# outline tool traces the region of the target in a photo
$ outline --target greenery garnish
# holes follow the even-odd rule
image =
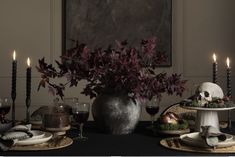
[[[182,106],[195,107],[213,108],[224,108],[233,107],[235,106],[234,102],[229,99],[228,97],[224,97],[223,99],[217,97],[213,97],[212,99],[213,100],[209,102],[203,106],[202,106],[199,104],[197,99],[196,96],[194,96],[190,99],[188,99],[181,102],[180,103]]]
[[[172,123],[163,124],[159,122],[159,118],[157,121],[156,128],[159,130],[163,131],[167,131],[171,130],[169,131],[178,130],[184,130],[188,128],[188,126],[189,126],[187,121],[185,120],[179,120],[181,121],[177,124],[170,124]]]

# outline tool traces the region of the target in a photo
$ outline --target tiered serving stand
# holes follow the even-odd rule
[[[235,145],[229,146],[228,147],[212,148],[208,146],[209,147],[199,147],[201,146],[196,147],[192,145],[187,145],[189,144],[184,143],[184,139],[183,142],[180,137],[173,137],[169,138],[161,139],[160,144],[163,146],[167,148],[176,150],[192,152],[211,153],[235,153]],[[219,123],[218,112],[221,111],[226,111],[235,109],[235,105],[234,107],[220,108],[210,108],[183,106],[183,105],[180,107],[191,110],[196,110],[197,112],[195,128],[196,133],[201,131],[201,126],[203,126],[210,125],[219,129]],[[232,141],[234,143],[235,143],[235,139],[233,136]]]
[[[235,105],[234,107],[220,108],[213,108],[197,107],[182,106],[184,105],[180,106],[186,109],[192,110],[196,110],[197,112],[196,120],[195,131],[196,131],[200,132],[201,128],[201,126],[203,126],[210,125],[215,127],[219,129],[219,123],[218,112],[221,111],[231,110],[235,109]]]

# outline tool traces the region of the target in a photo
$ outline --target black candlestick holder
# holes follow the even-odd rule
[[[30,109],[31,99],[30,98],[26,98],[26,123],[29,123],[30,121]]]

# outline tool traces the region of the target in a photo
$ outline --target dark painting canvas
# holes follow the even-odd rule
[[[156,36],[158,40],[158,50],[166,51],[167,57],[167,62],[162,64],[162,66],[171,66],[171,5],[171,0],[64,0],[63,5],[63,12],[64,16],[63,25],[64,32],[63,33],[63,48],[64,50],[72,47],[74,43],[70,39],[79,41],[88,44],[90,48],[106,47],[111,44],[115,46],[115,40],[123,41],[127,39],[130,45],[139,45],[141,39],[145,39]]]

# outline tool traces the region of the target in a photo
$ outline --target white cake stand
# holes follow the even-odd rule
[[[197,107],[181,106],[182,107],[186,109],[193,110],[197,110],[196,123],[195,127],[195,131],[199,131],[200,133],[201,129],[201,125],[202,126],[210,125],[215,127],[219,129],[219,124],[218,113],[216,112],[221,111],[223,111],[235,109],[235,107],[221,108],[209,108]]]

